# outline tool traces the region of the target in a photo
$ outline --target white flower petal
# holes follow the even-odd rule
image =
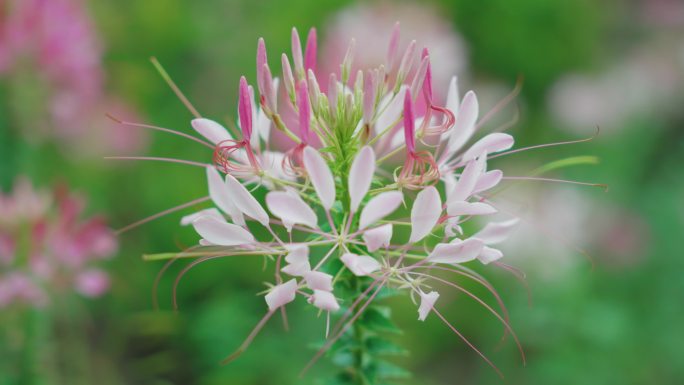
[[[477,160],[471,160],[466,165],[450,195],[448,195],[447,202],[458,201],[463,201],[469,198],[472,194],[482,171],[482,161],[478,162]]]
[[[489,223],[481,230],[472,237],[482,240],[487,245],[497,244],[506,240],[515,229],[519,221],[518,217],[510,220],[501,222],[493,222]]]
[[[209,196],[216,206],[218,206],[221,210],[229,215],[234,223],[239,225],[244,226],[245,224],[242,212],[235,206],[230,192],[227,188],[223,179],[214,166],[207,166],[207,173]]]
[[[303,157],[304,166],[308,174],[316,192],[323,206],[326,210],[330,210],[335,200],[335,186],[333,176],[326,162],[317,150],[307,146],[304,150]]]
[[[290,244],[292,245],[287,245],[288,253],[285,258],[286,262],[291,263],[300,263],[309,261],[309,249],[307,245],[303,244]]]
[[[370,200],[365,206],[360,216],[359,227],[361,229],[365,228],[373,224],[395,211],[401,203],[403,198],[402,193],[398,191],[387,191],[379,194]]]
[[[484,246],[480,254],[477,258],[481,262],[486,265],[490,263],[500,259],[503,257],[503,253],[497,249]]]
[[[297,287],[297,283],[296,279],[291,279],[291,280],[276,286],[265,296],[265,300],[268,306],[269,311],[273,311],[293,301],[294,301],[296,293]]]
[[[498,185],[502,179],[504,173],[500,170],[492,170],[483,174],[479,177],[474,189],[473,193],[477,194],[477,193],[481,192],[486,191]]]
[[[463,146],[471,137],[475,130],[475,124],[477,120],[479,112],[479,106],[476,94],[472,91],[468,91],[464,97],[459,109],[454,126],[451,130],[451,134],[448,141],[445,153],[447,158],[459,151]]]
[[[437,223],[441,215],[442,209],[442,205],[439,193],[434,186],[428,186],[419,193],[416,198],[411,211],[411,233],[409,243],[414,243],[420,241],[431,232]]]
[[[227,173],[225,183],[236,207],[246,215],[260,222],[263,226],[268,227],[269,223],[269,216],[260,204],[244,186],[236,179],[231,175]]]
[[[439,293],[435,291],[430,291],[432,292],[426,294],[421,291],[419,294],[421,298],[421,302],[418,311],[419,316],[417,320],[424,321],[429,313],[433,308],[435,303],[439,297]]]
[[[514,143],[514,138],[510,135],[503,133],[492,133],[482,138],[472,145],[464,154],[461,161],[466,162],[479,156],[484,153],[490,154],[506,150],[512,147]]]
[[[388,128],[400,118],[403,111],[404,100],[406,91],[409,87],[405,85],[401,87],[399,92],[391,99],[393,93],[389,93],[379,104],[378,111],[382,111],[376,120],[374,128],[377,135]]]
[[[182,217],[180,222],[181,226],[186,226],[192,224],[193,221],[201,217],[213,217],[219,220],[225,221],[225,219],[221,213],[215,208],[207,208],[209,209],[204,209],[194,213]]]
[[[252,234],[243,228],[242,227],[219,220],[213,217],[200,217],[193,222],[193,226],[197,233],[212,244],[224,246],[233,246],[253,243],[255,240]]]
[[[318,219],[315,213],[301,198],[298,194],[280,191],[271,191],[266,196],[266,205],[273,215],[281,219],[288,232],[292,232],[292,226],[296,224],[301,224],[313,228],[317,228]]]
[[[458,120],[459,117],[458,113],[460,108],[460,98],[458,86],[458,80],[456,76],[453,76],[450,81],[448,89],[446,102],[445,107],[451,111]]]
[[[471,238],[464,240],[456,239],[450,243],[441,243],[435,246],[435,247],[426,260],[433,263],[441,263],[456,264],[468,262],[474,260],[480,253],[484,245],[482,241],[478,239]]]
[[[372,180],[375,170],[375,163],[376,159],[373,150],[370,146],[364,146],[356,156],[351,166],[349,176],[349,190],[351,210],[352,212],[356,212],[362,200],[369,191]]]
[[[332,293],[328,291],[318,290],[314,290],[314,294],[310,297],[308,301],[314,306],[322,310],[329,311],[333,312],[339,310],[340,307],[336,299]]]
[[[455,202],[451,202],[447,207],[447,212],[449,216],[476,215],[489,215],[494,214],[498,211],[495,208],[488,204],[480,202],[473,202],[457,201]]]
[[[362,236],[369,252],[373,252],[381,247],[388,247],[390,243],[393,233],[393,229],[392,224],[386,224],[376,228],[365,231]]]
[[[234,140],[226,128],[220,124],[212,120],[203,118],[192,119],[191,123],[192,127],[200,134],[212,143],[216,145],[227,140]]]
[[[354,275],[359,276],[365,276],[370,274],[380,269],[381,265],[378,261],[371,257],[363,255],[361,256],[355,254],[349,253],[345,253],[341,258],[341,260],[345,265]]]
[[[333,276],[329,274],[317,271],[310,271],[305,274],[304,278],[308,287],[313,290],[319,290],[332,291],[333,289],[332,282]]]

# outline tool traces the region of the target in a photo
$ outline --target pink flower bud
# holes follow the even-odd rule
[[[364,82],[363,105],[363,119],[364,123],[369,124],[371,121],[373,116],[375,99],[375,93],[376,89],[375,84],[375,78],[370,71],[366,73]]]
[[[427,59],[427,66],[425,76],[423,83],[423,94],[427,104],[430,105],[432,104],[433,91],[432,88],[432,77],[431,64],[429,58],[429,52],[427,48],[424,48],[422,54],[423,61]]]
[[[400,31],[400,23],[396,22],[392,31],[390,39],[386,61],[386,65],[388,72],[392,72],[396,64],[399,43]]]
[[[309,100],[309,95],[306,80],[301,80],[298,85],[297,90],[297,103],[299,115],[300,138],[303,144],[308,144],[309,140],[311,113],[311,108]]]
[[[295,68],[295,73],[298,79],[302,78],[304,75],[304,67],[303,62],[302,49],[299,35],[297,29],[293,27],[291,35],[292,54]]]
[[[283,76],[283,80],[285,88],[290,98],[290,100],[294,102],[295,98],[295,83],[293,74],[289,60],[286,54],[284,52],[281,57],[281,61]]]
[[[409,153],[415,153],[415,136],[414,117],[412,109],[412,102],[411,93],[408,89],[405,94],[404,103],[404,110],[403,114],[404,126],[405,141],[407,149]]]
[[[305,53],[304,63],[304,67],[306,71],[311,70],[315,72],[316,70],[317,44],[317,34],[315,28],[311,28],[308,35]]]
[[[263,38],[259,38],[258,43],[256,60],[257,82],[258,89],[260,94],[263,95],[264,93],[264,80],[262,74],[264,70],[264,66],[267,65],[267,55],[266,50],[265,43]]]
[[[243,75],[240,80],[239,92],[238,109],[239,119],[243,137],[246,141],[250,141],[252,132],[252,100],[246,79]]]

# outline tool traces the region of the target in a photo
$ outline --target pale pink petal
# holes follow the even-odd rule
[[[442,209],[442,205],[439,193],[434,186],[428,186],[419,193],[416,198],[411,211],[411,233],[409,243],[414,243],[420,241],[431,232],[437,223],[441,215]]]
[[[479,156],[483,153],[490,154],[506,150],[512,147],[514,143],[514,138],[510,135],[503,133],[492,133],[479,140],[470,147],[464,154],[461,161],[466,162]]]
[[[480,202],[473,202],[457,201],[455,202],[451,202],[447,207],[447,212],[449,216],[476,215],[489,215],[494,214],[498,211],[495,208],[488,204]]]
[[[288,245],[289,253],[286,255],[285,260],[288,264],[280,270],[283,272],[292,276],[303,276],[312,269],[309,262],[309,248],[305,245]]]
[[[474,260],[480,253],[484,246],[482,241],[478,239],[470,238],[464,241],[456,239],[450,243],[441,243],[435,246],[435,247],[426,260],[433,263],[441,263],[456,264],[468,262]]]
[[[369,191],[372,180],[375,170],[375,155],[372,148],[369,146],[364,146],[356,156],[350,168],[349,181],[349,188],[351,211],[356,212],[362,200]]]
[[[430,312],[433,308],[435,303],[439,297],[439,293],[435,291],[430,291],[432,292],[426,294],[421,291],[419,294],[421,298],[421,302],[418,311],[419,316],[418,321],[424,321]]]
[[[192,224],[193,221],[201,217],[213,217],[220,220],[224,218],[222,214],[215,208],[207,208],[209,209],[204,209],[194,213],[182,217],[180,222],[181,226],[186,226]]]
[[[487,245],[497,244],[506,240],[515,229],[519,222],[518,217],[510,220],[501,222],[493,222],[489,223],[481,230],[472,237],[482,240]]]
[[[109,276],[103,271],[96,269],[88,269],[78,274],[75,284],[76,290],[84,296],[93,298],[101,296],[109,289],[110,285]]]
[[[281,219],[288,232],[292,231],[293,224],[301,224],[313,228],[317,228],[318,219],[315,213],[301,198],[298,194],[280,191],[271,191],[266,196],[266,205],[273,215]]]
[[[274,311],[279,308],[293,301],[294,301],[296,293],[297,287],[297,283],[296,279],[291,279],[291,280],[273,287],[269,293],[265,296],[265,300],[267,304],[270,311]]]
[[[303,157],[303,163],[318,196],[323,206],[326,210],[330,210],[335,200],[335,188],[334,179],[329,167],[324,159],[316,149],[307,146],[304,150]]]
[[[486,172],[479,177],[474,189],[473,193],[476,194],[480,192],[486,191],[498,185],[502,179],[504,173],[500,170],[494,170]]]
[[[245,224],[242,212],[237,208],[233,202],[233,199],[223,179],[218,172],[213,166],[207,166],[207,177],[208,181],[209,195],[212,200],[221,210],[229,215],[234,223],[241,225]]]
[[[381,247],[388,247],[390,243],[393,233],[393,229],[392,224],[386,224],[376,228],[365,231],[362,236],[369,252],[373,252]]]
[[[322,310],[329,311],[333,312],[339,310],[340,307],[336,299],[332,293],[328,291],[318,290],[314,290],[314,294],[310,297],[308,301],[314,306]]]
[[[445,153],[447,158],[460,150],[463,146],[471,137],[475,130],[475,124],[477,120],[479,112],[479,106],[476,94],[472,91],[468,91],[464,97],[459,109],[454,126],[451,130],[451,134],[448,141]],[[476,156],[480,154],[477,152]]]
[[[260,204],[244,186],[236,179],[231,175],[227,173],[225,182],[227,189],[231,196],[235,205],[242,213],[258,221],[264,226],[268,227],[269,223],[269,216]]]
[[[304,278],[308,287],[313,290],[319,290],[332,291],[333,289],[332,282],[333,276],[329,274],[317,271],[310,271],[305,274]]]
[[[220,124],[212,120],[203,118],[192,119],[191,123],[192,127],[200,134],[212,143],[216,145],[228,140],[234,140],[226,128]]]
[[[239,226],[222,221],[212,217],[202,217],[197,219],[193,222],[193,226],[197,233],[212,244],[224,246],[233,246],[253,243],[255,240],[251,233]]]
[[[476,160],[472,160],[466,164],[466,165],[454,188],[448,196],[448,202],[457,201],[463,201],[469,198],[472,194],[482,171],[481,165]]]
[[[379,104],[378,111],[382,111],[378,116],[375,123],[375,133],[377,134],[390,127],[395,124],[402,114],[405,96],[408,86],[402,86],[400,90],[393,98],[391,93],[386,96]]]
[[[486,265],[490,263],[500,259],[503,257],[503,253],[497,249],[484,246],[480,254],[477,258],[479,260]]]
[[[380,269],[381,265],[378,261],[373,258],[369,256],[361,256],[351,253],[345,253],[340,259],[345,265],[354,275],[359,276],[365,276],[370,274]]]
[[[401,203],[403,198],[402,193],[398,191],[387,191],[379,194],[370,200],[365,206],[360,216],[359,227],[361,229],[365,228],[373,224],[395,211]]]
[[[458,120],[458,113],[460,102],[460,98],[458,86],[458,81],[456,76],[453,76],[450,81],[447,93],[447,99],[446,97],[445,107],[453,113],[454,117]],[[441,134],[440,141],[448,140],[453,132],[450,130]],[[448,118],[445,116],[444,121]]]

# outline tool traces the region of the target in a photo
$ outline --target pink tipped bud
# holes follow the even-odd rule
[[[285,88],[291,100],[294,104],[295,96],[295,83],[294,78],[288,57],[284,52],[281,57],[282,70],[283,74],[283,80]]]
[[[309,90],[309,95],[312,105],[312,109],[315,111],[318,105],[321,92],[317,79],[313,70],[309,69],[307,72],[307,78]]]
[[[311,113],[311,109],[307,84],[305,80],[301,80],[298,84],[297,89],[297,103],[299,115],[300,131],[300,138],[303,144],[308,144],[309,140]]]
[[[400,23],[397,21],[394,26],[391,34],[390,39],[386,61],[386,66],[388,71],[391,72],[393,71],[397,61],[397,56],[399,44],[400,30]]]
[[[341,80],[343,84],[346,84],[349,79],[351,69],[352,65],[355,48],[355,39],[351,39],[347,50],[344,57],[343,61],[340,66],[341,72]]]
[[[406,90],[404,101],[404,110],[403,114],[404,126],[405,141],[407,149],[409,153],[415,153],[415,135],[414,118],[412,108],[412,99],[410,90]]]
[[[306,71],[311,70],[315,72],[316,70],[317,44],[317,34],[315,28],[311,28],[307,37],[307,41],[306,45],[304,63],[304,67]]]
[[[375,94],[375,85],[373,73],[369,71],[366,74],[364,82],[363,105],[363,119],[364,123],[369,124],[372,119],[374,110]]]
[[[403,83],[407,75],[410,71],[413,65],[416,42],[414,39],[409,45],[406,50],[402,58],[397,74],[397,78],[395,86],[395,92],[397,92]]]
[[[432,83],[431,64],[429,58],[429,52],[427,48],[424,48],[422,54],[423,61],[427,59],[427,66],[424,80],[423,85],[423,94],[427,104],[432,105],[433,92],[432,87]]]
[[[263,107],[268,113],[273,114],[277,113],[277,90],[272,77],[270,69],[268,64],[264,64],[260,76],[263,89],[260,90],[261,97]]]
[[[252,99],[246,79],[243,75],[240,79],[238,107],[238,111],[240,124],[244,140],[250,141],[252,132]]]
[[[338,93],[338,84],[336,76],[334,73],[331,73],[329,77],[328,88],[328,97],[331,109],[333,111],[336,109]]]
[[[292,52],[295,70],[295,73],[298,79],[304,78],[304,70],[302,50],[300,38],[297,29],[293,27],[291,37]]]
[[[260,94],[263,95],[264,87],[262,76],[263,67],[267,64],[267,55],[266,50],[265,43],[263,38],[259,38],[258,43],[256,61],[257,79],[257,83]]]

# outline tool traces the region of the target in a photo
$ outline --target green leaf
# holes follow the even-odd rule
[[[371,355],[380,356],[404,356],[408,355],[408,351],[404,348],[398,345],[393,342],[383,338],[375,337],[370,337],[365,341],[365,345],[368,351]]]
[[[375,363],[375,378],[384,380],[391,379],[396,379],[398,380],[411,378],[412,374],[408,371],[398,366],[383,360],[377,360]]]
[[[361,326],[370,331],[377,332],[385,332],[398,334],[402,334],[402,330],[397,327],[391,320],[391,312],[389,308],[376,306],[367,309],[362,316],[357,322],[359,322]]]

